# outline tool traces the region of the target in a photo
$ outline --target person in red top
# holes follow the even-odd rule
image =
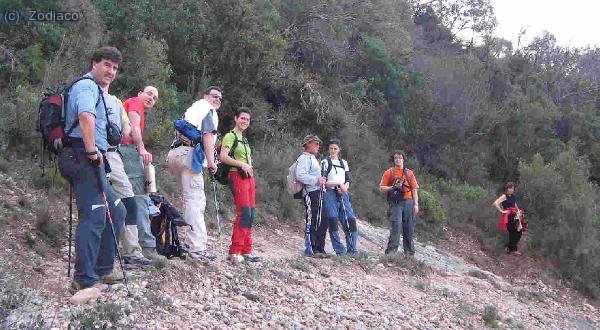
[[[152,154],[146,150],[143,141],[143,134],[145,126],[145,111],[152,109],[158,99],[158,89],[152,86],[146,86],[142,91],[138,92],[138,96],[127,99],[124,103],[125,108],[131,123],[132,128],[131,139],[124,137],[121,143],[128,144],[135,144],[143,160],[145,166],[152,162]]]
[[[154,249],[156,246],[155,237],[151,234],[150,225],[147,213],[146,188],[145,184],[146,180],[144,174],[144,166],[152,164],[153,156],[146,149],[143,140],[143,136],[145,125],[145,113],[150,110],[154,106],[158,99],[158,91],[156,87],[150,86],[145,86],[143,90],[138,92],[137,96],[127,99],[123,104],[131,125],[131,137],[124,137],[118,151],[123,161],[125,171],[133,188],[138,211],[136,216],[137,228],[137,237],[133,236],[136,234],[134,230],[126,230],[124,242],[139,240],[139,244],[144,250],[148,256],[154,255]]]
[[[419,211],[419,203],[418,192],[419,186],[413,171],[404,167],[405,156],[403,151],[398,150],[393,153],[392,158],[394,166],[385,171],[380,182],[380,191],[387,193],[389,208],[390,234],[385,254],[395,253],[399,246],[400,227],[402,229],[403,245],[404,253],[408,255],[414,255],[415,251],[413,239],[415,223],[415,217]]]

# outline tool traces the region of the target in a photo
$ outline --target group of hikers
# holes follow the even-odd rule
[[[65,141],[58,157],[59,171],[74,189],[79,218],[75,236],[75,269],[72,288],[76,291],[93,286],[103,290],[107,285],[126,279],[125,274],[113,271],[115,256],[131,267],[150,265],[155,252],[156,240],[150,229],[149,214],[158,211],[147,193],[155,193],[157,189],[148,189],[147,182],[155,179],[147,177],[152,168],[153,155],[145,149],[143,138],[146,112],[153,108],[160,94],[156,87],[147,86],[123,103],[108,90],[116,75],[123,56],[116,47],[101,47],[92,54],[90,71],[71,85],[65,112]],[[218,154],[216,148],[219,120],[217,112],[223,100],[222,88],[211,86],[205,90],[201,99],[193,103],[185,112],[182,119],[195,134],[188,134],[176,126],[175,136],[167,156],[168,170],[178,181],[184,204],[183,221],[192,228],[186,234],[183,248],[188,258],[210,262],[218,256],[208,248],[208,236],[204,218],[206,202],[203,173],[205,167],[213,180],[222,165],[226,165],[226,174],[234,199],[236,214],[227,259],[231,262],[260,262],[261,258],[253,254],[252,227],[255,215],[255,185],[251,146],[243,135],[250,125],[252,113],[249,108],[239,108],[233,118],[234,128],[223,136]],[[336,255],[359,253],[356,216],[348,193],[352,179],[348,162],[341,158],[342,144],[336,137],[328,141],[328,156],[320,161],[315,158],[323,142],[317,135],[307,135],[302,142],[303,152],[296,160],[295,179],[303,185],[300,193],[306,212],[305,255],[320,258],[329,257],[324,248],[327,231]],[[391,154],[392,166],[384,172],[379,185],[380,192],[387,194],[390,233],[385,254],[397,253],[402,234],[404,255],[411,256],[415,253],[413,238],[416,216],[419,212],[419,185],[412,170],[405,168],[405,152],[398,150]],[[513,186],[493,204],[502,212],[516,206]],[[510,249],[516,251],[517,237],[512,234]],[[345,237],[343,241],[338,229],[341,225]]]

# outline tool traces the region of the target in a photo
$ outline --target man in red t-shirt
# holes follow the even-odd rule
[[[131,136],[132,138],[125,137],[121,140],[123,144],[135,144],[139,152],[143,159],[144,165],[149,165],[152,161],[152,154],[146,150],[143,141],[143,136],[145,124],[145,111],[150,110],[155,104],[158,99],[158,90],[152,86],[146,86],[143,91],[138,92],[138,96],[127,99],[124,103],[124,106],[130,120],[132,129]]]
[[[131,135],[123,138],[122,143],[119,149],[128,178],[132,185],[138,210],[136,217],[137,227],[137,238],[141,247],[151,254],[156,245],[155,239],[151,232],[149,219],[146,211],[148,207],[145,185],[144,166],[152,163],[152,154],[147,151],[143,142],[143,136],[145,124],[145,112],[150,110],[155,104],[158,99],[158,91],[156,87],[150,86],[146,86],[143,90],[138,92],[137,96],[127,99],[123,104],[131,124]],[[126,230],[125,234],[134,237],[127,237],[129,241],[136,239],[134,230]]]

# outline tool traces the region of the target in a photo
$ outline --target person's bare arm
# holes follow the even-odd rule
[[[501,205],[502,202],[506,200],[506,196],[507,195],[503,194],[501,196],[494,201],[493,206],[501,213],[508,213],[508,211],[502,209],[500,205]]]
[[[146,150],[143,142],[143,138],[141,130],[141,117],[137,112],[133,111],[129,111],[128,115],[131,125],[131,135],[132,139],[138,150],[143,159],[145,166],[152,162],[152,154]]]
[[[83,112],[78,115],[80,128],[85,149],[87,153],[97,150],[95,143],[95,124],[96,118],[94,114],[87,112]],[[89,160],[97,161],[99,166],[104,162],[100,153],[96,151],[96,154],[88,155]]]
[[[131,125],[128,123],[122,123],[122,136],[127,137],[131,137]]]
[[[414,203],[413,208],[413,212],[416,216],[419,212],[419,202],[418,189],[412,189],[412,194]]]
[[[215,134],[208,133],[203,135],[202,138],[204,151],[207,161],[208,168],[211,173],[216,173],[217,167],[215,163],[214,155],[215,151]]]

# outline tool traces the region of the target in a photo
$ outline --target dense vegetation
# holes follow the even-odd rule
[[[557,46],[553,35],[543,34],[527,45],[518,45],[493,37],[494,15],[488,0],[417,1],[399,0],[333,0],[325,2],[313,0],[198,1],[194,0],[117,2],[109,0],[40,1],[2,0],[1,9],[73,11],[80,14],[79,22],[33,22],[23,19],[17,24],[0,24],[0,135],[0,169],[8,169],[14,158],[39,157],[39,140],[35,130],[38,98],[45,87],[55,87],[85,72],[91,52],[100,45],[115,45],[125,57],[111,92],[125,99],[147,83],[159,87],[161,99],[150,116],[146,138],[153,152],[163,158],[173,133],[167,129],[208,84],[224,86],[221,131],[229,130],[232,111],[241,105],[254,109],[249,138],[255,148],[261,217],[272,213],[285,222],[299,217],[299,207],[282,189],[286,169],[299,152],[299,141],[308,131],[327,139],[336,135],[343,140],[343,156],[348,159],[355,179],[351,195],[360,218],[376,223],[385,223],[385,203],[377,188],[382,171],[390,166],[389,151],[400,148],[407,152],[421,184],[422,213],[417,230],[430,237],[438,236],[441,224],[460,225],[469,221],[477,224],[486,243],[500,252],[501,240],[495,229],[496,215],[490,205],[505,180],[517,181],[520,204],[527,210],[531,226],[531,249],[556,261],[564,277],[592,296],[600,297],[600,213],[598,207],[600,172],[600,49],[576,49]],[[174,187],[167,174],[160,173],[165,192]],[[460,39],[457,34],[470,36],[469,40]]]

